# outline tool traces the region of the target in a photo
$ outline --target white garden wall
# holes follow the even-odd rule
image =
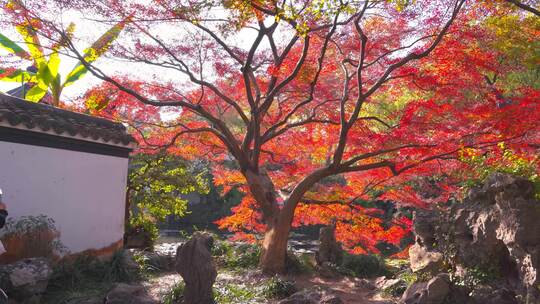
[[[72,254],[89,249],[100,249],[122,240],[124,229],[125,193],[128,165],[128,158],[103,155],[0,141],[0,188],[4,191],[3,201],[8,205],[9,217],[44,214],[55,220],[57,228],[61,233],[61,241]]]

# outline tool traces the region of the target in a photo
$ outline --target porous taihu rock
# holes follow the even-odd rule
[[[211,254],[211,249],[213,245],[213,239],[211,235],[204,233],[196,232],[188,242],[179,246],[177,250],[176,261],[176,270],[182,277],[185,283],[184,300],[184,304],[213,304],[214,302],[212,289],[217,275],[216,267]]]
[[[340,264],[343,258],[343,250],[340,244],[336,240],[335,235],[335,231],[336,227],[334,222],[331,225],[320,228],[319,242],[320,240],[319,248],[316,254],[316,260],[318,265],[322,265],[325,263],[331,263],[336,265]]]
[[[502,285],[509,291],[496,296],[499,302],[510,301],[511,295],[518,295],[529,304],[540,304],[540,292],[538,288],[540,284],[540,202],[535,197],[534,185],[528,180],[506,174],[496,173],[489,176],[482,186],[472,189],[464,202],[454,204],[447,208],[417,211],[415,215],[414,231],[416,235],[416,242],[411,248],[411,265],[413,269],[433,271],[433,267],[427,265],[438,265],[438,258],[443,257],[445,267],[451,268],[455,276],[464,278],[475,272],[480,272],[490,280]],[[483,301],[489,300],[489,294],[486,298],[482,296]],[[484,293],[476,291],[477,297]]]

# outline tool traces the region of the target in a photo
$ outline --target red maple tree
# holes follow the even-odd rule
[[[415,1],[406,5],[404,1],[295,1],[284,3],[273,1],[224,1],[219,8],[207,1],[157,1],[151,5],[118,0],[114,1],[95,1],[94,12],[113,20],[131,16],[130,32],[132,36],[115,50],[115,56],[178,75],[178,80],[145,82],[107,74],[96,65],[85,62],[81,52],[70,42],[70,49],[95,76],[107,82],[93,91],[95,109],[100,110],[101,92],[114,90],[115,102],[103,107],[111,115],[128,115],[144,150],[162,147],[188,158],[206,157],[212,161],[217,184],[226,191],[237,186],[247,194],[232,216],[220,221],[220,225],[240,234],[251,231],[263,232],[261,266],[265,273],[284,273],[288,237],[292,226],[327,223],[337,219],[337,237],[353,252],[377,252],[376,245],[380,240],[396,245],[412,224],[407,217],[396,217],[387,229],[377,211],[357,203],[377,195],[379,199],[397,201],[404,205],[424,207],[434,202],[445,201],[456,188],[457,173],[467,167],[459,158],[467,148],[482,153],[503,143],[530,156],[538,143],[539,91],[533,87],[519,86],[507,93],[495,79],[519,69],[519,64],[505,65],[497,59],[505,52],[481,41],[497,41],[493,32],[481,25],[492,15],[500,16],[512,12],[508,6],[476,4],[465,5],[465,0]],[[85,11],[84,1],[62,1],[61,5]],[[173,113],[168,121],[160,121],[161,112],[147,107],[166,109]],[[61,26],[51,21],[46,24],[62,33]],[[36,10],[35,17],[44,18]],[[242,38],[250,43],[242,46]]]

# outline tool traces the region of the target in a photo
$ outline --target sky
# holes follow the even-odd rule
[[[159,68],[154,68],[144,64],[128,62],[117,58],[113,58],[105,54],[96,61],[95,65],[102,70],[108,75],[135,75],[144,80],[153,80],[158,78],[162,81],[183,81],[187,83],[187,77],[177,72]],[[66,28],[70,22],[76,23],[75,38],[74,42],[80,52],[93,43],[97,38],[108,30],[111,26],[88,18],[77,12],[69,12],[62,14],[61,19]],[[64,102],[70,102],[83,94],[88,89],[102,82],[101,80],[95,77],[91,73],[87,73],[84,77],[79,80],[65,89],[62,94],[62,98]],[[255,31],[249,30],[243,30],[236,35],[228,38],[227,43],[242,48],[248,48],[252,43],[255,38]],[[64,79],[79,61],[71,56],[61,55],[60,73]],[[3,34],[19,44],[22,48],[27,49],[20,35],[15,30],[1,29]],[[161,29],[155,28],[161,38],[179,38],[179,35],[187,35],[188,28],[185,33],[174,32],[166,28]],[[9,90],[20,86],[20,83],[4,82],[0,82],[0,92],[5,92]],[[126,33],[122,33],[115,43],[122,43],[128,40]],[[32,64],[29,62],[24,62],[17,66],[23,69]],[[11,54],[0,48],[0,56],[12,56]],[[268,48],[269,44],[264,40],[260,48]],[[216,15],[224,15],[218,8]],[[41,39],[44,44],[46,40]]]
[[[162,81],[171,81],[183,84],[188,83],[187,76],[183,75],[179,72],[161,68],[154,68],[147,65],[122,61],[110,58],[106,55],[94,63],[98,68],[102,70],[108,75],[128,75],[135,76],[144,80],[150,80],[159,79]],[[78,12],[71,11],[61,14],[57,20],[61,20],[65,28],[72,21],[76,24],[75,36],[76,40],[74,41],[80,51],[82,51],[112,26],[91,19]],[[63,92],[62,98],[64,102],[68,102],[83,94],[88,89],[102,82],[88,72],[83,78],[66,88]],[[251,29],[244,29],[238,33],[226,38],[227,43],[246,50],[252,43],[255,38],[255,31]],[[170,39],[181,39],[190,33],[190,29],[183,26],[176,28],[172,28],[167,25],[163,25],[154,29],[154,32],[158,34],[162,40],[167,41]],[[78,61],[68,56],[62,55],[61,57],[60,74],[64,77],[71,71]],[[2,29],[2,34],[7,36],[16,41],[22,40],[15,30]],[[21,85],[18,83],[6,83],[0,82],[0,91],[6,91]],[[133,42],[130,37],[126,33],[122,33],[115,43],[120,44],[127,42]],[[215,17],[226,17],[225,12],[223,8],[216,8],[214,11]],[[263,40],[260,49],[265,49],[269,48],[268,40]],[[8,53],[0,49],[0,56],[6,56]],[[287,36],[287,32],[280,32],[278,31],[279,35]],[[30,63],[24,63],[20,68],[26,68]],[[210,74],[206,76],[211,79],[217,76]],[[267,20],[269,24],[273,20]],[[284,37],[282,40],[287,41]],[[25,44],[20,43],[21,46]]]

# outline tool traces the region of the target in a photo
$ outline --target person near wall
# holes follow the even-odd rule
[[[0,190],[0,229],[4,227],[6,222],[6,219],[8,215],[7,208],[6,204],[3,202],[2,195],[3,193],[1,188]],[[0,288],[0,304],[7,304],[8,302],[8,298],[4,291]],[[6,251],[1,241],[0,242],[0,255],[6,252]]]
[[[1,188],[0,190],[0,229],[3,228],[6,222],[6,219],[8,215],[7,208],[7,207],[3,201],[2,197],[3,193]],[[2,247],[0,249],[0,254],[1,254],[5,252],[5,250],[2,245]]]

